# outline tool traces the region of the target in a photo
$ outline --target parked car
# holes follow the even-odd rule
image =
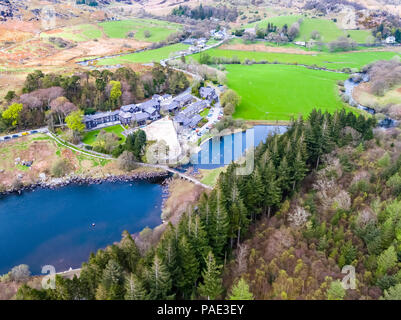
[[[10,136],[6,136],[5,138],[4,136],[4,140],[8,140],[12,138]]]
[[[16,134],[15,134],[11,136],[13,137],[11,138],[18,138],[20,136]]]
[[[39,132],[37,130],[33,130],[32,132],[31,130],[31,134],[35,134]]]
[[[28,132],[24,132],[23,131],[22,136],[26,136],[30,134]]]

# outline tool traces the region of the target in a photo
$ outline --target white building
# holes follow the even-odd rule
[[[386,44],[395,44],[396,42],[396,40],[394,36],[390,36],[386,38],[385,41]]]

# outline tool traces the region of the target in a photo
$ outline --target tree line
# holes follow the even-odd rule
[[[71,75],[66,75],[51,73],[45,74],[39,69],[27,75],[21,95],[19,95],[14,91],[9,91],[4,99],[5,109],[0,115],[0,131],[37,127],[45,125],[52,127],[56,125],[63,125],[66,117],[73,111],[81,110],[86,114],[92,114],[98,111],[104,111],[117,109],[122,105],[137,103],[156,94],[166,93],[175,94],[183,91],[189,86],[189,82],[185,75],[181,72],[157,64],[151,69],[141,73],[134,72],[131,68],[123,67],[118,69],[114,72],[107,70],[97,70],[81,72]]]

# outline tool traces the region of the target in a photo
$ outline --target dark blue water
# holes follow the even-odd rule
[[[264,143],[269,135],[280,134],[284,133],[288,128],[285,126],[258,125],[245,131],[213,138],[207,141],[201,145],[201,151],[191,157],[191,164],[196,169],[212,169],[227,165],[234,161],[238,160],[243,155],[246,150],[256,147],[263,141]]]
[[[40,274],[42,265],[54,265],[57,272],[80,267],[82,262],[87,261],[90,253],[120,240],[123,231],[127,230],[131,233],[139,232],[145,227],[155,227],[161,223],[162,185],[145,182],[134,182],[132,183],[105,183],[98,185],[72,185],[55,190],[39,189],[33,192],[24,192],[20,195],[10,195],[0,198],[0,275],[8,272],[13,266],[21,264],[29,264],[32,274]]]

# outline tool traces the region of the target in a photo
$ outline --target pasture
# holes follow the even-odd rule
[[[332,112],[345,106],[341,100],[338,93],[337,81],[346,79],[348,75],[326,71],[312,70],[299,66],[275,65],[252,65],[248,66],[240,65],[229,65],[227,67],[228,75],[227,73],[228,86],[237,92],[241,97],[241,102],[233,116],[237,118],[248,120],[289,120],[293,117],[297,118],[299,114],[307,115],[315,108]]]
[[[371,43],[371,32],[367,30],[345,30],[338,27],[336,23],[331,20],[316,18],[307,18],[300,15],[290,15],[288,16],[278,16],[270,18],[244,26],[244,28],[253,28],[251,27],[267,28],[268,23],[272,23],[278,27],[282,28],[285,24],[289,27],[300,19],[302,19],[302,23],[300,25],[300,33],[295,40],[298,41],[307,41],[311,39],[311,33],[314,31],[318,31],[321,36],[320,41],[327,43],[337,39],[342,36],[346,37],[348,36],[357,43]]]
[[[349,68],[358,70],[368,64],[380,60],[389,60],[395,56],[400,56],[399,53],[388,51],[377,51],[373,50],[369,51],[356,51],[350,52],[328,53],[324,52],[311,55],[298,54],[250,51],[240,50],[226,50],[217,48],[206,51],[210,56],[230,58],[237,57],[242,62],[246,59],[258,61],[277,62],[277,63],[294,64],[315,65],[319,67],[323,67],[334,70],[340,70],[344,68]],[[192,55],[195,59],[199,59],[199,54]]]
[[[110,21],[99,23],[99,25],[103,30],[106,35],[110,38],[127,38],[128,33],[132,32],[134,39],[142,41],[153,42],[159,42],[164,40],[171,34],[181,30],[182,26],[178,24],[163,21],[148,19],[131,19],[133,20]]]
[[[57,37],[62,38],[66,40],[78,42],[82,42],[100,38],[103,36],[102,30],[96,25],[90,24],[83,24],[81,25],[73,26],[41,33],[41,37],[45,39],[51,37]]]
[[[160,60],[168,58],[172,54],[180,51],[185,50],[190,46],[185,44],[176,44],[152,50],[148,50],[136,53],[134,53],[118,57],[114,57],[105,59],[98,60],[97,65],[111,65],[131,63],[144,63],[159,62]]]

